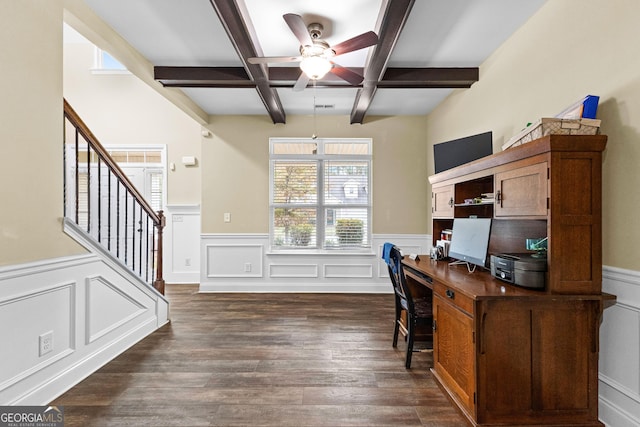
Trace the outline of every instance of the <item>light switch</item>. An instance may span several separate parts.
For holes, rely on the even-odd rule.
[[[224,213],[224,222],[228,223],[229,221],[230,223],[230,213]]]

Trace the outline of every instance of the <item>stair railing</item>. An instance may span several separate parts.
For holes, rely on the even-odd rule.
[[[162,267],[163,247],[163,229],[165,225],[165,218],[162,210],[155,212],[125,174],[65,99],[64,102],[64,198],[64,214],[149,285],[164,294],[164,283]]]

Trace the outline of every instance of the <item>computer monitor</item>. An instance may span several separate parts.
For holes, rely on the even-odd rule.
[[[491,218],[455,218],[453,222],[451,242],[449,249],[449,257],[454,258],[469,265],[470,264],[485,267],[491,227]]]

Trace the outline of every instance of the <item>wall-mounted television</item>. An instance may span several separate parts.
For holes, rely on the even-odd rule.
[[[464,263],[485,267],[491,228],[491,218],[455,218],[453,222],[451,242],[448,253],[449,257],[456,259]]]
[[[493,154],[492,131],[487,132],[462,138],[440,143],[434,145],[434,158],[435,174],[487,156]]]

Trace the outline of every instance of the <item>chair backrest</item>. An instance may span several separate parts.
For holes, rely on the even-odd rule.
[[[395,294],[402,299],[405,300],[406,298],[404,290],[401,284],[401,280],[403,280],[403,271],[401,261],[402,257],[401,256],[400,251],[395,245],[389,248],[388,260],[386,260],[388,267],[389,274],[394,290]]]
[[[389,247],[387,261],[390,278],[396,295],[401,301],[403,307],[413,313],[414,311],[414,307],[413,298],[407,284],[403,269],[402,262],[403,257],[400,250],[397,246],[394,245]]]

